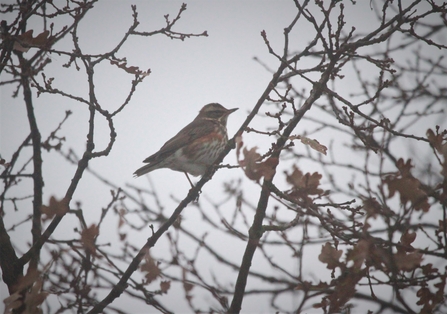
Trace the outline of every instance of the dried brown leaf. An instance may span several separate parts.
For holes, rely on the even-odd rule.
[[[151,256],[149,252],[145,255],[144,262],[140,265],[140,269],[144,274],[145,272],[146,283],[150,283],[156,279],[161,275],[161,271],[158,266],[157,264]]]
[[[127,63],[125,59],[123,60],[115,60],[113,59],[109,61],[112,65],[116,65],[118,67],[122,69],[128,73],[141,76],[147,76],[151,73],[150,69],[146,71],[141,70],[139,67],[133,66],[127,66]]]
[[[439,133],[435,134],[432,129],[428,129],[426,133],[427,137],[428,140],[432,147],[435,148],[438,153],[443,154],[443,136],[442,132],[440,135]]]
[[[319,143],[317,140],[308,138],[306,137],[300,136],[301,140],[302,143],[321,153],[325,155],[327,155],[327,147]]]
[[[413,206],[416,210],[421,210],[427,213],[431,205],[428,202],[428,196],[424,191],[420,189],[420,184],[419,180],[413,177],[410,170],[412,167],[411,163],[411,159],[406,162],[403,161],[403,159],[399,159],[396,165],[399,169],[399,173],[387,176],[383,181],[388,185],[389,193],[389,198],[393,197],[396,192],[399,192],[400,200],[403,205],[407,204],[407,202],[411,202]]]
[[[22,299],[21,301],[22,295],[18,292],[16,292],[11,295],[3,300],[4,306],[5,306],[4,311],[4,313],[10,313],[14,312],[11,310],[18,309],[23,303]]]
[[[9,162],[6,162],[6,160],[0,157],[0,165],[5,166],[3,167],[7,168],[11,165],[10,164]]]
[[[348,251],[347,256],[347,260],[351,261],[355,262],[354,263],[351,268],[357,271],[361,269],[362,266],[366,259],[370,256],[369,251],[370,244],[367,240],[361,239],[354,247],[352,250]]]
[[[410,248],[413,249],[413,247],[411,246],[411,242],[412,244],[416,238],[416,232],[412,232],[412,234],[410,231],[406,231],[406,232],[402,234],[400,241],[401,246],[402,245]]]
[[[417,267],[419,267],[423,259],[423,255],[421,253],[417,252],[407,253],[403,251],[398,251],[394,256],[395,263],[399,270],[400,270],[408,272],[414,271]]]
[[[187,277],[188,273],[186,269],[184,268],[182,268],[182,281],[184,290],[186,295],[189,295],[189,293],[194,287],[194,285],[188,282]]]
[[[160,284],[160,289],[163,293],[167,293],[170,288],[171,284],[171,281],[161,281]]]
[[[92,224],[91,226],[86,229],[83,230],[81,234],[81,241],[85,250],[93,254],[96,252],[96,239],[99,234],[99,228],[96,224]]]
[[[41,47],[45,46],[47,44],[48,40],[48,35],[51,33],[47,30],[46,30],[35,37],[32,41],[32,46]]]
[[[334,269],[340,265],[341,264],[339,260],[342,255],[343,251],[335,249],[328,241],[326,244],[322,246],[322,249],[320,254],[318,257],[321,262],[328,265],[326,267],[329,269]]]
[[[441,171],[441,175],[445,178],[447,178],[447,139],[446,134],[447,136],[447,130],[444,130],[441,134],[437,128],[436,134],[430,129],[428,129],[426,134],[429,141],[431,145],[439,154],[443,156],[443,161],[441,161],[442,170]],[[443,186],[443,192],[441,197],[445,200],[447,197],[447,184],[445,180]]]
[[[310,196],[322,195],[325,191],[319,188],[320,182],[322,175],[316,172],[311,174],[309,173],[303,174],[294,164],[292,173],[288,174],[286,171],[286,178],[287,182],[293,186],[292,190],[288,194],[296,199],[300,199],[306,201],[311,201]]]
[[[245,146],[242,151],[243,151],[244,159],[240,161],[240,152],[243,145],[242,138],[237,136],[236,141],[237,148],[236,150],[238,162],[248,178],[257,182],[263,177],[267,180],[272,179],[276,171],[276,167],[278,164],[278,158],[271,157],[265,160],[266,161],[261,161],[262,157],[257,151],[257,147],[256,146],[248,150]]]
[[[54,196],[51,196],[48,206],[44,205],[42,205],[41,209],[41,213],[45,215],[42,218],[44,221],[53,219],[55,215],[56,216],[61,217],[65,215],[68,212],[69,208],[66,200],[65,199],[59,200],[61,201],[57,200]]]
[[[33,30],[28,30],[28,31],[16,37],[16,41],[14,43],[13,49],[17,51],[23,52],[27,52],[30,48],[31,47],[42,47],[46,45],[49,41],[48,36],[51,33],[47,30],[39,34],[34,38],[32,34],[33,34]]]
[[[26,312],[29,313],[39,313],[43,312],[39,309],[39,307],[47,297],[48,293],[47,292],[43,292],[41,291],[43,284],[42,278],[38,278],[34,284],[31,288],[27,293],[25,297]]]
[[[398,269],[404,271],[412,271],[419,267],[423,259],[423,255],[414,249],[411,243],[413,243],[416,237],[416,232],[411,233],[407,231],[403,233],[399,242],[399,246],[397,248],[397,253],[394,254],[394,261]]]
[[[367,217],[372,217],[376,218],[378,214],[381,214],[382,212],[382,207],[380,203],[374,198],[363,199],[363,206],[367,214]]]
[[[345,305],[354,295],[356,291],[356,286],[366,273],[366,269],[359,271],[348,271],[342,274],[338,279],[335,287],[334,292],[327,297],[329,301],[329,313],[341,313],[342,309]]]
[[[439,274],[439,280],[441,281],[432,286],[437,290],[433,293],[429,287],[425,286],[418,290],[416,294],[419,300],[416,304],[423,305],[422,309],[421,309],[420,313],[434,313],[435,308],[445,300],[445,290],[446,280],[447,274]]]
[[[399,192],[400,200],[403,205],[410,201],[416,210],[421,210],[427,213],[431,205],[428,202],[428,198],[426,194],[423,190],[419,189],[420,183],[416,178],[388,178],[384,181],[387,183],[389,191],[389,197],[393,197],[396,191]]]
[[[124,224],[125,226],[126,221],[125,216],[127,212],[124,208],[122,208],[118,210],[118,214],[119,218],[118,223],[118,229],[120,229]]]
[[[25,302],[25,309],[24,313],[40,313],[42,312],[39,307],[49,294],[46,292],[42,292],[43,281],[40,277],[40,272],[36,270],[28,270],[27,274],[19,279],[17,284],[14,290],[18,291],[10,296],[4,300],[5,306],[5,313],[9,313],[11,310],[16,309],[23,305]],[[25,298],[23,300],[20,291],[26,290]]]
[[[438,268],[433,268],[433,264],[431,263],[427,263],[429,264],[423,265],[421,267],[422,271],[425,276],[429,276],[433,274],[437,274],[439,270]]]

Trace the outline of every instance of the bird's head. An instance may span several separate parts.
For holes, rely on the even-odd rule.
[[[224,125],[226,125],[228,116],[233,112],[237,110],[238,110],[238,108],[228,109],[217,103],[211,103],[206,105],[201,109],[197,118],[212,120],[216,120],[223,124]]]

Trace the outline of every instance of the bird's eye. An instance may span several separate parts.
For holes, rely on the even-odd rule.
[[[208,114],[210,114],[210,116],[214,117],[218,117],[222,115],[222,112],[217,110],[213,111],[212,111]]]

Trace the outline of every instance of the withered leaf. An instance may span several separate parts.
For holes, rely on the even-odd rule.
[[[30,48],[31,47],[41,47],[45,46],[48,42],[48,35],[50,34],[48,30],[45,31],[39,34],[34,38],[32,34],[33,34],[33,30],[28,30],[28,31],[16,37],[16,41],[14,43],[13,49],[17,51],[23,52],[27,52]]]
[[[294,164],[293,171],[290,175],[286,173],[286,178],[287,182],[294,186],[296,188],[303,189],[307,189],[311,190],[311,194],[321,194],[324,190],[318,189],[319,181],[322,177],[322,175],[316,172],[312,173],[314,174],[307,173],[304,175]]]
[[[171,282],[172,281],[161,281],[160,284],[160,289],[163,293],[167,293],[170,288]]]
[[[194,285],[185,281],[184,280],[183,285],[184,289],[186,293],[190,292],[194,287]]]
[[[443,160],[441,164],[442,167],[441,174],[443,177],[447,178],[447,130],[445,130],[441,133],[440,134],[437,128],[436,133],[436,134],[430,129],[428,129],[426,134],[430,144],[439,154],[443,156]],[[442,196],[443,198],[447,198],[447,188],[445,183],[443,186],[443,190]]]
[[[32,313],[37,313],[41,312],[39,309],[39,307],[44,301],[47,298],[48,294],[47,292],[42,292],[43,281],[39,277],[31,288],[27,293],[25,297],[25,303],[27,311],[27,312]]]
[[[23,303],[22,298],[22,294],[21,296],[20,291],[19,291],[12,294],[8,297],[3,300],[4,306],[5,306],[4,311],[4,313],[12,313],[14,309],[18,309]]]
[[[342,250],[337,250],[328,242],[326,242],[326,244],[322,246],[322,249],[320,254],[318,257],[321,262],[328,265],[326,267],[329,269],[334,269],[341,264],[339,260],[343,252]]]
[[[118,211],[119,220],[118,221],[118,229],[120,229],[126,222],[125,216],[127,212],[124,208],[120,208]]]
[[[427,137],[428,140],[432,147],[435,148],[438,153],[443,154],[443,134],[435,134],[432,129],[428,129],[426,133]]]
[[[412,177],[411,172],[411,168],[412,170],[413,166],[411,162],[411,159],[408,159],[406,162],[401,158],[397,161],[396,166],[400,172],[402,177],[404,178],[408,177]]]
[[[293,136],[289,136],[289,140],[293,141],[294,140],[300,140],[303,144],[308,146],[313,149],[322,154],[325,155],[327,154],[327,147],[319,143],[317,140],[309,138],[305,136],[299,135],[291,135]]]
[[[52,219],[55,215],[59,217],[63,216],[68,212],[69,208],[65,199],[63,199],[59,201],[53,196],[51,196],[48,206],[44,205],[42,205],[41,210],[40,208],[42,214],[45,214],[42,218],[44,221]]]
[[[303,281],[303,282],[299,284],[294,288],[295,290],[312,291],[320,291],[327,290],[330,286],[325,282],[321,282],[321,281],[316,285],[311,285],[313,284],[309,281]]]
[[[278,164],[278,158],[271,157],[265,160],[266,161],[261,161],[261,155],[257,152],[257,148],[256,146],[248,150],[245,146],[243,149],[244,160],[240,160],[240,151],[242,147],[243,143],[241,137],[236,138],[237,149],[236,150],[238,163],[244,171],[248,178],[257,182],[263,177],[267,180],[272,179],[276,171],[276,167]]]
[[[412,271],[418,267],[422,261],[423,255],[414,249],[410,244],[415,241],[416,236],[416,232],[411,233],[407,231],[402,234],[399,244],[401,244],[397,248],[397,253],[394,254],[394,259],[395,263],[399,270],[408,271],[406,272]]]
[[[439,269],[437,268],[433,268],[433,264],[431,263],[427,263],[429,264],[423,265],[421,267],[422,271],[424,275],[428,276],[429,275],[438,273]]]
[[[40,47],[44,46],[47,43],[48,39],[49,31],[47,30],[37,35],[32,41],[32,45],[35,46]]]
[[[367,214],[367,217],[372,217],[376,218],[378,213],[379,214],[382,213],[382,207],[380,203],[374,198],[368,198],[363,200],[363,206]]]
[[[317,140],[308,138],[303,136],[298,136],[295,138],[299,138],[303,144],[307,145],[313,149],[325,155],[327,155],[327,147],[319,143]],[[293,138],[292,136],[291,138]]]
[[[157,264],[151,256],[149,252],[150,251],[148,251],[145,256],[144,263],[141,264],[140,269],[144,274],[145,272],[146,283],[150,283],[156,279],[161,275],[161,271],[158,266]]]
[[[370,244],[367,240],[363,239],[361,239],[354,247],[353,249],[348,251],[347,256],[347,260],[353,261],[354,263],[352,267],[351,268],[356,270],[360,270],[365,260],[368,258],[369,254],[369,250]]]
[[[364,270],[351,272],[349,271],[345,273],[337,279],[337,283],[335,287],[334,292],[328,296],[330,307],[328,313],[338,313],[342,312],[341,310],[345,305],[354,295],[356,291],[356,286],[358,283],[366,273],[366,269],[362,269]]]
[[[438,220],[438,227],[437,232],[441,233],[446,232],[446,228],[445,228],[447,225],[447,219],[445,220]]]
[[[116,65],[118,67],[122,69],[128,73],[137,75],[142,76],[147,76],[151,73],[150,69],[146,71],[144,71],[135,66],[127,66],[127,64],[126,60],[117,60],[111,59],[110,62],[112,65]]]
[[[9,162],[6,162],[6,160],[0,157],[0,165],[5,166],[3,167],[7,168],[11,165],[10,164]]]
[[[402,249],[398,249],[398,251],[394,256],[394,260],[397,267],[400,270],[408,272],[414,271],[417,267],[419,267],[423,259],[423,255],[420,253],[416,251],[410,253],[404,252],[406,251]]]
[[[293,197],[307,201],[311,201],[311,198],[308,196],[317,195],[321,195],[325,191],[319,188],[320,182],[322,175],[316,172],[311,174],[309,173],[303,174],[294,164],[292,173],[288,174],[286,171],[286,181],[294,187],[288,194]]]
[[[96,244],[95,246],[96,239],[99,234],[99,228],[96,224],[92,224],[91,226],[85,229],[81,232],[81,241],[85,250],[93,254],[96,252]]]
[[[389,193],[390,198],[394,196],[395,192],[399,192],[400,200],[403,205],[410,201],[416,210],[421,210],[427,213],[431,205],[428,202],[428,197],[426,193],[420,189],[420,184],[419,180],[413,177],[410,170],[412,167],[411,163],[411,159],[406,162],[403,161],[403,159],[399,159],[396,165],[400,172],[395,174],[385,177],[384,182],[388,185]]]
[[[396,191],[399,192],[400,198],[401,203],[405,205],[409,200],[412,204],[416,210],[421,210],[427,213],[430,207],[428,202],[428,198],[425,192],[419,189],[420,183],[416,178],[391,178],[389,177],[385,179],[385,183],[387,183],[389,191],[389,197],[393,197]]]
[[[187,270],[184,268],[182,268],[182,281],[184,290],[186,295],[189,295],[189,293],[194,287],[194,285],[189,282],[188,283],[187,276]]]
[[[15,286],[15,290],[22,290],[32,285],[36,282],[40,275],[40,273],[38,270],[34,269],[30,269],[26,274],[26,275],[20,278],[19,278],[16,288]]]
[[[412,249],[411,243],[413,243],[416,238],[416,232],[410,233],[412,232],[407,231],[401,235],[400,244],[407,247]]]
[[[29,270],[26,275],[20,278],[15,288],[18,292],[14,293],[3,301],[5,304],[5,313],[11,312],[11,310],[16,309],[23,305],[25,302],[25,312],[30,313],[37,313],[41,312],[38,307],[41,305],[48,295],[48,292],[42,292],[42,288],[43,282],[40,276],[40,272],[36,270]],[[24,300],[23,297],[19,292],[23,290],[27,291]]]
[[[439,274],[440,282],[433,285],[437,290],[433,293],[430,288],[425,286],[418,290],[416,294],[419,300],[416,304],[423,305],[422,309],[421,309],[420,313],[435,313],[434,309],[445,300],[445,290],[446,280],[447,274]]]

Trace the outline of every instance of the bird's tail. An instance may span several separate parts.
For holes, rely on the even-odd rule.
[[[154,164],[148,164],[138,169],[133,173],[134,177],[139,177],[143,175],[152,171],[153,170],[157,169]]]

